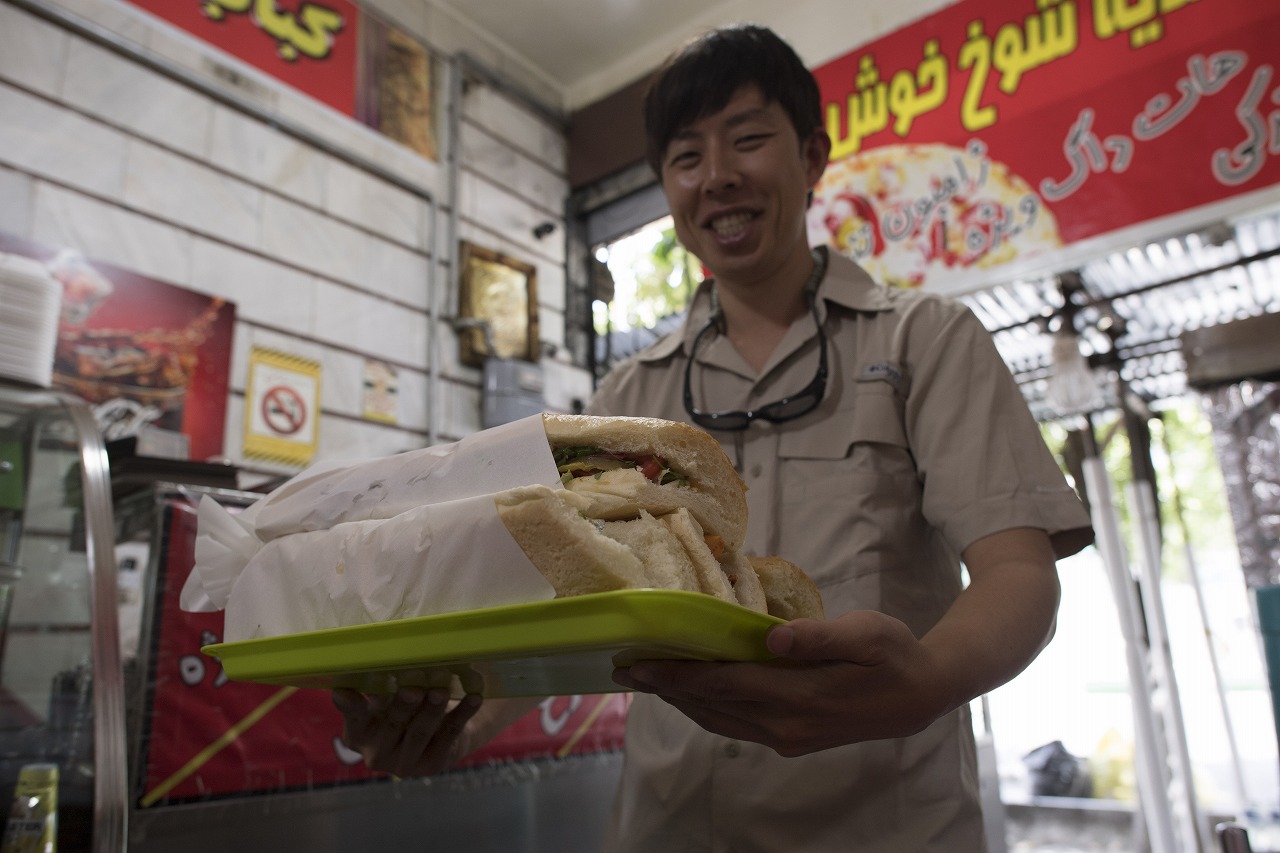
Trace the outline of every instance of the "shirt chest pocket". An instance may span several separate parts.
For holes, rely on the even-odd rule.
[[[781,435],[779,446],[783,504],[792,506],[817,502],[894,503],[900,511],[904,500],[918,499],[919,484],[904,429],[902,402],[887,383],[869,382],[856,385],[852,404],[838,410],[834,415],[807,429]]]

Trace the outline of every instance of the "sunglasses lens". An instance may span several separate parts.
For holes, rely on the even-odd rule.
[[[696,412],[691,415],[693,420],[699,427],[722,430],[737,430],[744,429],[748,424],[750,419],[745,412],[732,412],[706,413]]]
[[[821,397],[822,389],[818,388],[789,399],[770,404],[760,409],[757,413],[758,417],[774,422],[780,422],[789,420],[802,416],[817,406]]]

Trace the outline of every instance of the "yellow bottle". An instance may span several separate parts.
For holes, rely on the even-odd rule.
[[[14,797],[0,847],[0,853],[56,853],[57,845],[56,836],[58,765],[41,763],[25,765],[21,770],[15,787]]]

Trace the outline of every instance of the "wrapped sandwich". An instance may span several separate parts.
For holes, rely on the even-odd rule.
[[[657,588],[698,592],[784,618],[822,618],[821,598],[803,571],[779,558],[747,558],[740,552],[747,530],[746,488],[717,442],[699,429],[670,421],[545,414],[477,433],[461,441],[371,461],[322,464],[300,474],[236,517],[208,498],[201,504],[195,568],[183,591],[182,606],[189,610],[226,609],[225,640],[232,641],[617,590]]]

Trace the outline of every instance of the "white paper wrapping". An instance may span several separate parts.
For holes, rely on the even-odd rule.
[[[554,591],[507,532],[498,515],[492,494],[518,486],[537,483],[557,487],[559,478],[539,415],[478,433],[455,443],[357,463],[322,463],[298,475],[237,516],[206,497],[199,508],[194,568],[182,592],[181,607],[193,611],[226,609],[224,642],[553,598]]]

